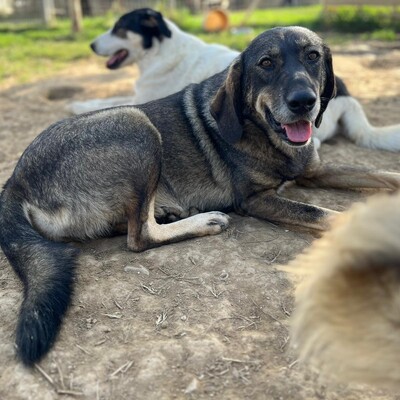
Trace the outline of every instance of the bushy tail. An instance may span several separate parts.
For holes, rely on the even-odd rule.
[[[41,236],[31,225],[24,214],[22,206],[17,199],[11,199],[4,191],[0,197],[0,244],[3,251],[24,285],[24,299],[20,311],[16,335],[17,353],[25,365],[31,365],[41,359],[52,346],[59,331],[62,319],[70,302],[74,272],[78,250],[68,244],[53,242]]]

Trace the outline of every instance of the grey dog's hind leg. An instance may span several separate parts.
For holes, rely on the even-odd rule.
[[[157,224],[154,213],[155,195],[153,194],[150,198],[145,200],[137,209],[132,209],[128,216],[128,248],[134,251],[140,251],[170,243],[201,236],[218,234],[227,228],[229,224],[229,216],[218,211],[202,213],[168,224]]]

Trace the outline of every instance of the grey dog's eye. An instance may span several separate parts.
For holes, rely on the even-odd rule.
[[[320,56],[320,54],[316,51],[312,51],[307,55],[308,59],[312,61],[317,60]]]
[[[269,68],[273,66],[272,60],[268,58],[263,58],[259,61],[259,65],[264,68]]]

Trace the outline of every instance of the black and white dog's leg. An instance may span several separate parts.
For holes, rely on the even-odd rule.
[[[393,151],[400,151],[400,124],[381,127],[375,127],[370,124],[360,103],[354,98],[350,96],[344,96],[337,99],[342,102],[343,114],[341,120],[343,127],[343,133],[358,145],[369,148]]]
[[[322,142],[332,137],[339,130],[347,137],[358,145],[363,147],[393,151],[400,151],[400,124],[382,127],[375,127],[370,124],[366,115],[361,105],[353,96],[341,95],[332,99],[325,113],[321,124],[319,128],[314,128],[314,141],[317,149]]]
[[[125,105],[135,105],[136,103],[133,96],[118,96],[105,99],[93,99],[85,101],[76,101],[71,103],[67,105],[67,109],[70,113],[75,115],[107,108]]]

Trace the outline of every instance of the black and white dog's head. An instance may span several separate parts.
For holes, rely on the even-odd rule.
[[[140,61],[146,51],[153,46],[153,40],[155,39],[161,42],[165,37],[170,38],[172,34],[163,18],[162,14],[149,8],[144,8],[135,10],[122,16],[116,23],[112,29],[101,35],[92,42],[90,46],[95,53],[102,56],[110,57],[106,64],[109,69],[115,69]]]
[[[303,146],[310,143],[313,123],[318,127],[328,103],[336,92],[335,81],[330,50],[323,43],[320,37],[308,29],[297,27],[278,27],[265,32],[257,37],[239,57],[231,64],[226,81],[219,90],[211,106],[211,111],[217,122],[221,134],[230,142],[236,142],[242,135],[244,119],[252,121],[269,133],[270,138],[275,144],[282,143],[291,146]]]

